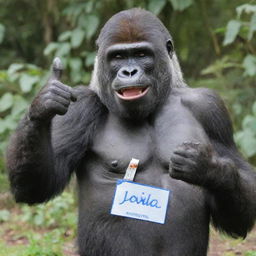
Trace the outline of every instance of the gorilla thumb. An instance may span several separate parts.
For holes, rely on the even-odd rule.
[[[63,67],[61,60],[59,57],[55,57],[53,61],[52,68],[52,74],[51,79],[58,80],[60,80],[62,75]]]

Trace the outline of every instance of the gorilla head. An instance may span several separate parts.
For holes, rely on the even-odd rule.
[[[115,15],[106,23],[101,32],[97,41],[98,51],[91,86],[98,94],[102,101],[110,111],[122,117],[135,119],[144,118],[156,110],[156,109],[167,97],[171,88],[184,86],[182,81],[182,77],[178,62],[173,50],[173,44],[170,34],[158,18],[149,12],[141,9],[133,9],[120,12]]]

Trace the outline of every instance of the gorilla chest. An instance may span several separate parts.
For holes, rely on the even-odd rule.
[[[152,173],[154,169],[158,174],[168,172],[169,160],[172,153],[178,145],[189,141],[206,143],[208,139],[202,127],[192,115],[189,111],[184,108],[179,108],[179,110],[175,108],[167,108],[167,110],[164,109],[155,119],[153,123],[143,122],[145,123],[138,123],[130,121],[123,121],[112,115],[110,115],[105,124],[101,129],[94,140],[92,151],[100,162],[103,164],[105,169],[118,174],[123,174],[132,158],[136,158],[140,160],[138,172],[146,172]]]

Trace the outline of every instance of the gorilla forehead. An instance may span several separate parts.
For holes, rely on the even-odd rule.
[[[103,27],[97,40],[97,45],[99,49],[103,49],[108,46],[117,43],[128,43],[144,41],[148,41],[158,43],[163,43],[165,44],[167,40],[171,38],[171,36],[168,31],[162,23],[156,16],[149,12],[145,10],[137,8],[135,8],[128,10],[119,12],[110,18],[108,22]]]

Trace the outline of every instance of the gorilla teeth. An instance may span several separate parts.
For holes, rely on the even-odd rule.
[[[142,89],[140,88],[141,89],[137,88],[128,88],[130,89],[126,89],[122,90],[122,94],[125,98],[126,97],[136,96],[142,93]]]
[[[116,93],[118,97],[124,100],[133,100],[138,99],[142,97],[148,92],[149,88],[150,87],[128,87],[121,89],[117,91],[116,92]]]

